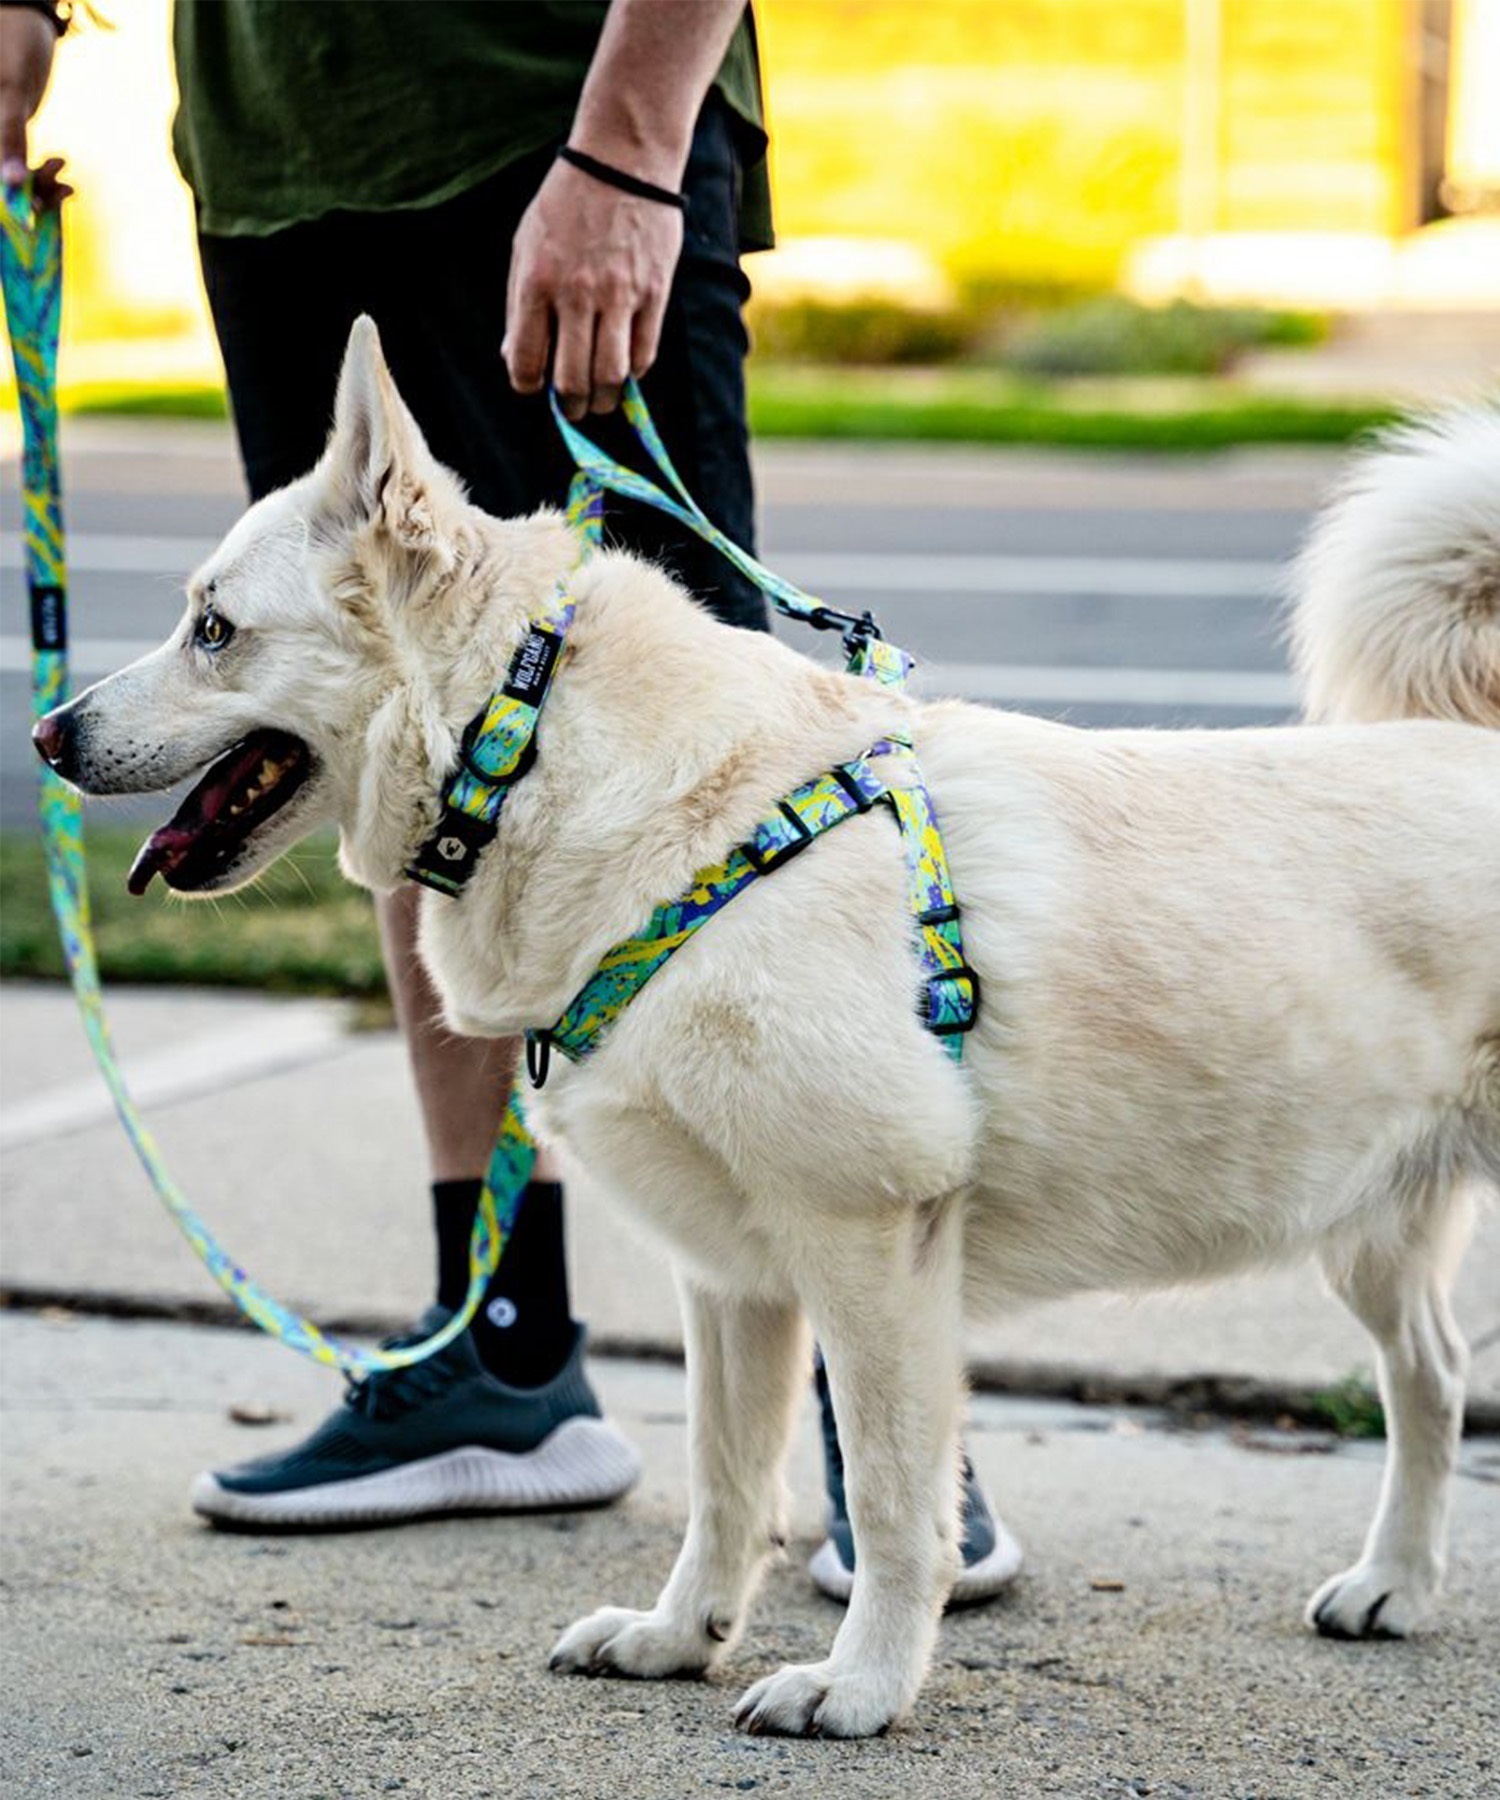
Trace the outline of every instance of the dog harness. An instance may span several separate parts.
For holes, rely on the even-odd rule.
[[[908,736],[892,734],[853,759],[804,783],[780,801],[724,860],[697,873],[686,893],[657,906],[640,931],[606,951],[596,969],[553,1026],[526,1032],[528,1076],[536,1088],[544,1084],[554,1048],[574,1063],[583,1060],[655,973],[713,916],[752,883],[780,868],[826,831],[883,803],[892,811],[900,830],[918,961],[922,974],[918,1015],[957,1061],[977,1015],[980,983],[964,957],[960,919],[935,810]],[[535,762],[541,709],[561,661],[574,610],[564,578],[546,616],[532,621],[502,685],[463,733],[458,766],[445,784],[440,821],[407,868],[408,877],[453,898],[460,893],[494,835],[506,797]],[[577,532],[581,563],[601,542],[603,493],[610,490],[665,512],[713,545],[753,581],[782,613],[821,628],[844,628],[850,672],[894,689],[902,689],[914,663],[905,652],[883,640],[872,617],[834,613],[733,545],[703,514],[678,476],[633,379],[623,395],[624,412],[642,448],[676,495],[611,459],[568,421],[553,398],[554,416],[577,465],[567,513]]]
[[[789,794],[720,865],[700,872],[688,893],[657,908],[637,936],[611,949],[563,1015],[548,1031],[528,1033],[528,1059],[534,1078],[543,1079],[551,1046],[573,1059],[585,1056],[635,993],[683,942],[750,882],[776,870],[828,828],[884,804],[900,822],[919,955],[924,975],[922,1019],[958,1057],[978,1004],[978,979],[964,962],[958,915],[937,823],[909,741],[894,736]],[[334,1336],[276,1300],[224,1249],[178,1187],[130,1094],[114,1049],[102,995],[91,925],[79,794],[45,765],[41,774],[40,807],[50,897],[84,1030],[129,1140],[163,1205],[217,1284],[247,1318],[278,1341],[321,1364],[358,1376],[411,1366],[455,1340],[478,1312],[515,1222],[536,1155],[517,1081],[503,1114],[475,1217],[464,1305],[436,1332],[419,1343],[373,1349]],[[66,564],[59,477],[56,380],[62,263],[60,213],[33,207],[29,184],[6,190],[0,213],[0,269],[22,415],[26,558],[33,646],[33,714],[38,718],[67,700]],[[506,796],[533,764],[541,707],[564,657],[573,608],[564,580],[549,612],[532,622],[501,687],[463,736],[458,766],[445,784],[439,826],[419,849],[407,874],[442,893],[457,897],[496,831]],[[553,409],[578,466],[568,505],[582,560],[600,543],[605,490],[655,505],[707,539],[765,591],[780,611],[822,629],[844,628],[850,671],[899,688],[912,665],[904,653],[882,641],[869,613],[859,619],[821,606],[734,546],[703,516],[675,473],[633,382],[625,397],[625,412],[673,495],[608,459]],[[884,779],[901,762],[903,781]]]

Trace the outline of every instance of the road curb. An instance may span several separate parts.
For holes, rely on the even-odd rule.
[[[969,1367],[970,1386],[980,1393],[1069,1401],[1088,1406],[1131,1406],[1160,1409],[1186,1422],[1228,1420],[1287,1423],[1326,1430],[1333,1424],[1328,1389],[1237,1374],[1208,1372],[1189,1375],[1122,1374],[1047,1362],[979,1357]],[[229,1302],[21,1283],[0,1283],[0,1310],[35,1313],[53,1309],[84,1317],[167,1322],[212,1329],[256,1329]],[[682,1364],[682,1348],[671,1339],[642,1335],[604,1333],[590,1336],[590,1354],[603,1359]],[[356,1311],[321,1320],[322,1328],[335,1334],[378,1339],[410,1328],[409,1317]],[[1500,1435],[1500,1402],[1470,1395],[1465,1408],[1465,1434],[1471,1436]]]

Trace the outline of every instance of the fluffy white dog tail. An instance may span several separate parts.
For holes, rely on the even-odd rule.
[[[1500,728],[1500,404],[1459,409],[1398,428],[1356,462],[1338,496],[1318,520],[1294,572],[1295,605],[1290,628],[1294,665],[1301,679],[1306,717],[1313,722],[1435,717]]]

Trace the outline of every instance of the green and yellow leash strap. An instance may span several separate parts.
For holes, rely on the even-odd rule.
[[[477,1311],[509,1235],[535,1155],[516,1093],[506,1109],[480,1202],[470,1249],[470,1281],[463,1308],[428,1340],[398,1349],[368,1350],[324,1332],[268,1295],[221,1246],[179,1189],[127,1089],[115,1052],[102,999],[91,926],[79,794],[48,768],[41,774],[40,811],[50,897],[84,1029],[125,1131],[160,1199],[217,1283],[244,1314],[264,1331],[312,1360],[356,1374],[404,1367],[422,1360],[461,1334]],[[62,271],[61,224],[57,209],[33,209],[28,188],[6,188],[0,222],[0,274],[22,415],[26,561],[33,643],[33,715],[39,717],[67,699],[66,571],[58,457],[57,363]]]
[[[268,1334],[314,1361],[357,1375],[420,1363],[464,1332],[481,1305],[512,1229],[536,1156],[517,1081],[503,1114],[476,1214],[465,1303],[441,1329],[421,1342],[375,1351],[340,1340],[274,1300],[226,1253],[177,1187],[124,1084],[104,1011],[90,921],[79,794],[50,769],[42,770],[40,806],[50,897],[86,1034],[127,1135],[163,1204],[213,1277],[243,1314]],[[56,378],[61,295],[61,223],[57,210],[34,209],[25,188],[7,189],[0,219],[0,269],[23,421],[26,560],[33,640],[33,715],[39,717],[67,699],[66,578],[59,471]],[[817,817],[820,830],[873,804],[872,787],[882,787],[900,818],[926,981],[926,1023],[958,1053],[977,1006],[977,983],[965,965],[945,857],[925,786],[893,788],[852,772],[868,766],[861,760],[801,788],[764,821],[740,855],[757,875],[787,859],[787,822]],[[604,489],[666,511],[721,551],[786,614],[821,628],[847,628],[851,671],[896,688],[903,685],[912,663],[905,653],[881,640],[869,615],[859,620],[822,606],[743,552],[706,519],[678,478],[633,381],[624,396],[626,416],[678,499],[606,457],[553,409],[578,466],[568,508],[585,558],[599,540]],[[572,613],[566,594],[560,592],[551,615],[535,624],[444,794],[445,816],[493,828],[510,785],[525,771],[547,682],[529,682],[524,671],[536,638],[553,668]],[[569,1054],[628,1002],[593,1013],[594,1031],[575,1034],[587,988],[553,1031]],[[721,887],[719,900],[645,967],[630,948],[640,978],[626,984],[631,994],[742,882]],[[703,871],[691,894],[656,911],[680,923],[704,882],[721,871]],[[867,754],[912,750],[894,739]],[[430,880],[439,890],[457,894],[462,884]]]

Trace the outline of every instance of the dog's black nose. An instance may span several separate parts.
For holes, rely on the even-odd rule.
[[[45,715],[35,723],[32,732],[32,740],[40,756],[55,772],[67,779],[71,778],[73,759],[73,734],[63,712],[57,711]]]

